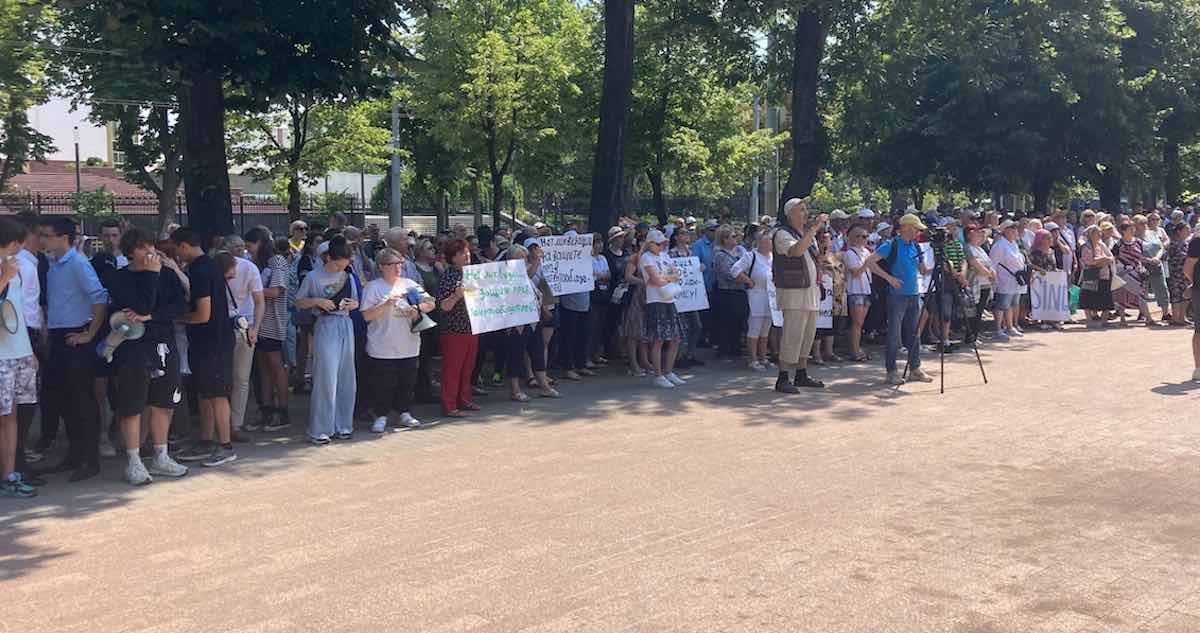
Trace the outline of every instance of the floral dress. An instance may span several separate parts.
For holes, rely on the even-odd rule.
[[[1127,309],[1139,309],[1145,304],[1146,292],[1144,284],[1146,275],[1144,263],[1143,246],[1141,240],[1135,239],[1131,242],[1118,241],[1116,248],[1117,270],[1119,275],[1125,282],[1125,286],[1113,292],[1114,301],[1120,306]]]
[[[1184,241],[1178,240],[1171,243],[1168,247],[1167,263],[1169,268],[1168,279],[1168,286],[1171,303],[1175,304],[1182,303],[1188,300],[1188,283],[1184,273],[1184,268],[1187,258],[1188,243]]]

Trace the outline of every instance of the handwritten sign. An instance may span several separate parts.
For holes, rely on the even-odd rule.
[[[1031,318],[1035,320],[1056,322],[1069,320],[1071,316],[1069,297],[1070,285],[1065,271],[1057,271],[1048,273],[1034,273],[1030,288],[1030,299],[1032,311]]]
[[[595,286],[591,258],[593,242],[593,235],[589,233],[580,235],[551,236],[538,238],[543,250],[543,258],[541,270],[554,296],[593,291]]]
[[[682,313],[706,310],[710,307],[701,270],[700,260],[696,257],[672,258],[681,275],[680,283],[682,290],[675,298],[675,305],[678,313]]]
[[[540,317],[539,305],[523,261],[519,260],[505,260],[496,262],[468,266],[463,269],[463,286],[465,290],[465,302],[473,333],[480,334],[537,322]]]
[[[833,329],[833,278],[831,274],[826,273],[821,275],[821,281],[822,285],[825,289],[825,298],[819,302],[816,327],[820,329]]]

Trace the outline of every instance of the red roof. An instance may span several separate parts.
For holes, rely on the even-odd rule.
[[[48,161],[43,163],[36,162],[28,164],[27,173],[17,175],[9,179],[9,187],[12,191],[51,194],[70,194],[76,191],[74,161]],[[154,199],[154,194],[139,186],[125,181],[114,167],[96,167],[80,166],[81,187],[85,191],[93,191],[102,188],[118,196],[125,197],[148,196]]]

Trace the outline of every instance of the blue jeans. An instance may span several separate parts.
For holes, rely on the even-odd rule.
[[[888,372],[896,371],[898,353],[901,340],[908,349],[908,362],[910,371],[920,367],[920,346],[916,336],[916,332],[920,311],[920,301],[918,296],[890,294],[887,298],[888,322],[887,344],[885,366]]]
[[[330,436],[337,432],[352,432],[356,393],[355,338],[351,318],[343,315],[319,316],[314,329],[314,343],[312,372],[313,386],[310,404],[311,414],[308,434],[314,438],[324,435]]]

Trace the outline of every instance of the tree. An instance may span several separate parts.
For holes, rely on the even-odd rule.
[[[359,0],[355,2],[294,2],[285,9],[267,0],[63,0],[73,7],[92,7],[109,15],[103,27],[114,42],[124,43],[123,52],[161,71],[179,77],[185,187],[191,224],[205,234],[225,234],[233,229],[225,139],[226,87],[252,101],[292,94],[348,95],[361,93],[379,82],[378,63],[393,54],[393,33],[400,23],[406,4],[390,0]],[[135,26],[145,37],[123,39],[130,28]]]
[[[390,130],[374,125],[372,113],[391,108],[385,101],[367,101],[351,104],[304,95],[286,95],[277,100],[270,100],[264,113],[235,113],[229,117],[228,142],[230,159],[246,168],[244,172],[260,180],[280,180],[286,193],[290,220],[300,219],[301,185],[314,183],[334,169],[342,166],[362,170],[384,167],[392,153]]]
[[[53,151],[52,139],[32,128],[28,118],[28,110],[48,100],[48,63],[42,49],[37,46],[38,41],[46,38],[56,24],[56,16],[48,4],[34,0],[0,0],[0,44],[6,53],[0,56],[0,193],[6,189],[8,179],[22,172],[26,164],[32,160],[45,160],[46,155]]]
[[[635,0],[604,0],[605,43],[603,84],[599,106],[599,126],[592,180],[589,225],[593,231],[605,230],[625,211],[621,195],[625,178],[624,167],[633,83],[633,66],[635,46]]]
[[[576,57],[588,40],[583,11],[571,0],[451,0],[422,20],[420,28],[423,34],[418,47],[420,62],[414,66],[414,109],[419,117],[432,123],[432,132],[443,144],[463,147],[469,164],[482,165],[490,180],[493,220],[498,226],[504,201],[504,179],[511,174],[519,148],[557,135],[564,124],[562,104],[566,95],[578,92]]]

